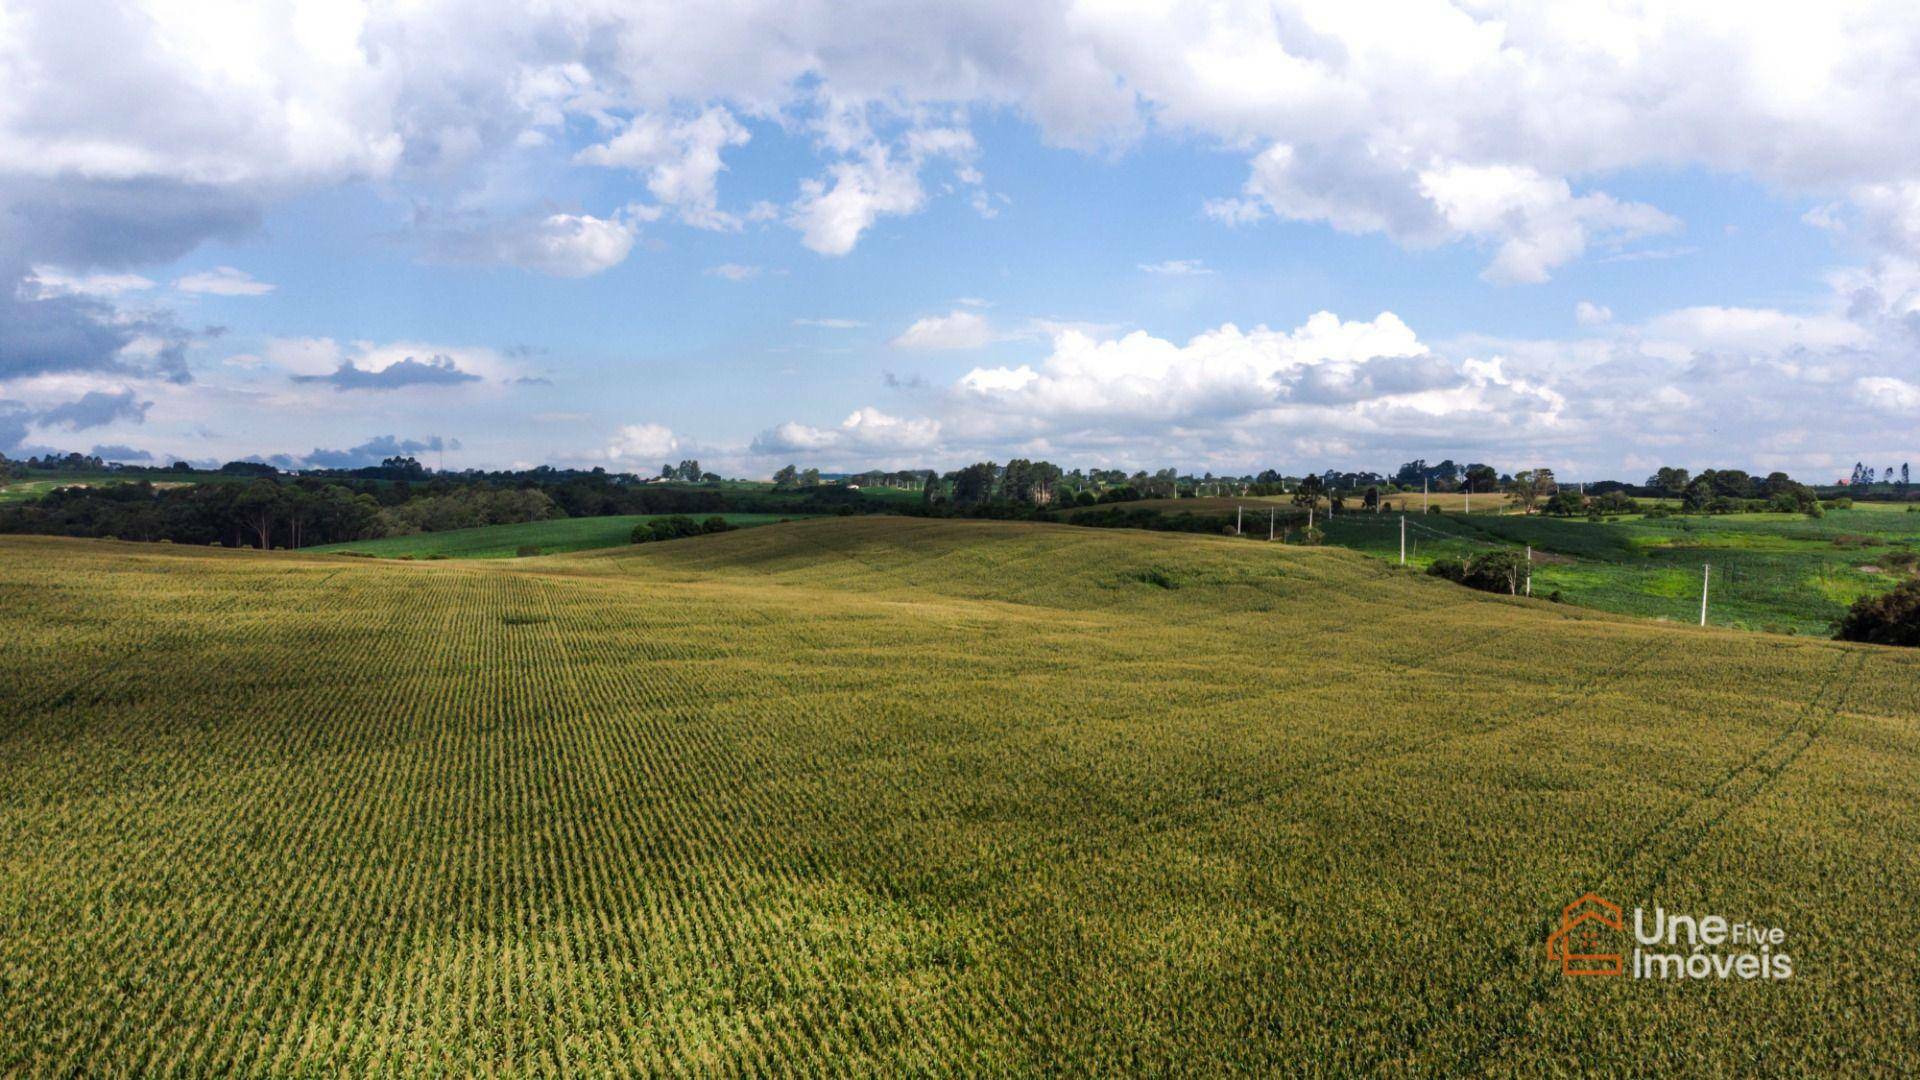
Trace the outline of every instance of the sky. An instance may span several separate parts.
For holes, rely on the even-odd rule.
[[[788,462],[831,470],[957,466],[1024,455],[1076,466],[1224,472],[1391,469],[1414,457],[1553,468],[1562,478],[1637,478],[1664,464],[1780,470],[1818,481],[1915,457],[1920,401],[1920,15],[1909,3],[1114,2],[474,2],[470,0],[0,0],[0,453],[80,450],[131,463],[259,458],[292,467],[362,465],[399,452],[448,469],[563,465],[649,472],[690,457],[723,474],[763,478]]]

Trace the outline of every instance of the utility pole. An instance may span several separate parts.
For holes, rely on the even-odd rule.
[[[1236,510],[1236,535],[1243,535],[1243,507],[1237,505]]]
[[[1464,484],[1465,496],[1465,512],[1471,514],[1471,481],[1469,480]]]
[[[1313,531],[1314,523],[1314,516],[1315,504],[1310,502],[1309,507],[1309,532]]]
[[[1275,526],[1277,509],[1270,506],[1269,519],[1269,541],[1271,542],[1275,536]]]
[[[1428,510],[1428,495],[1429,481],[1427,477],[1423,475],[1423,497],[1422,510],[1423,516]]]
[[[1710,564],[1703,564],[1703,581],[1700,618],[1700,625],[1703,627],[1707,625],[1708,599],[1710,576]]]
[[[1407,555],[1406,548],[1406,519],[1404,513],[1400,516],[1400,565],[1405,566]]]
[[[1531,547],[1529,543],[1526,548],[1526,571],[1525,594],[1530,597],[1531,595]]]

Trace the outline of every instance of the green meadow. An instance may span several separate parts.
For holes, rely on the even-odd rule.
[[[1633,516],[1604,522],[1517,514],[1409,515],[1408,560],[1421,568],[1441,556],[1465,557],[1502,547],[1532,546],[1537,554],[1532,593],[1537,597],[1557,596],[1568,603],[1654,619],[1697,622],[1703,580],[1710,564],[1709,621],[1711,625],[1799,634],[1824,634],[1855,598],[1888,590],[1913,572],[1920,559],[1920,516],[1897,507],[1863,504],[1853,509],[1830,511],[1817,520],[1790,514],[1693,515],[1652,518]],[[1400,527],[1397,514],[1339,516],[1327,525],[1328,542],[1397,561]]]
[[[629,544],[633,526],[669,515],[622,515],[540,521],[398,536],[315,547],[311,551],[365,554],[385,558],[442,558],[483,559],[516,557],[523,548],[537,548],[539,554],[547,555]],[[717,515],[739,528],[765,525],[789,519],[776,514],[695,514],[696,521]]]

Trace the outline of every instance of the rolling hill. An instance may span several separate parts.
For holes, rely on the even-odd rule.
[[[525,547],[537,548],[541,554],[557,554],[629,544],[634,525],[670,515],[614,515],[516,523],[353,541],[306,549],[317,553],[352,552],[387,558],[513,558]],[[749,527],[789,520],[775,514],[700,514],[696,520],[718,515],[737,527]]]
[[[1005,523],[857,517],[535,560],[411,562],[12,537],[0,545],[0,1022],[5,1073],[1008,1072],[1908,1072],[1920,1066],[1920,991],[1910,967],[1920,924],[1920,736],[1913,693],[1920,658],[1894,650],[1661,624],[1472,592],[1345,551],[1181,535]],[[1544,948],[1564,906],[1590,890],[1623,905],[1721,913],[1784,929],[1793,979],[1666,982],[1565,977]]]

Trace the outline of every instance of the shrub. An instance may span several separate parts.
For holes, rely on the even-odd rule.
[[[1886,594],[1857,599],[1836,626],[1836,639],[1840,640],[1911,647],[1920,646],[1920,580],[1908,580]]]
[[[1171,572],[1159,567],[1149,567],[1126,574],[1129,579],[1168,590],[1178,589],[1180,584],[1176,576]]]
[[[728,523],[724,517],[717,515],[713,515],[703,520],[701,524],[702,532],[710,534],[719,533],[731,530],[736,527]],[[842,508],[850,511],[852,508]]]
[[[1585,508],[1583,499],[1577,490],[1569,488],[1561,488],[1545,502],[1541,511],[1549,516],[1571,517],[1581,513]]]
[[[1629,514],[1638,512],[1641,508],[1636,501],[1621,491],[1608,491],[1594,497],[1591,504],[1593,509],[1603,514]]]
[[[527,557],[538,556],[542,554],[541,548],[536,545],[521,545],[516,548],[516,557]]]
[[[1522,555],[1511,551],[1491,551],[1475,557],[1467,565],[1466,574],[1461,583],[1480,590],[1501,593],[1516,593],[1524,583],[1527,572],[1526,561]]]
[[[672,515],[636,525],[630,537],[631,543],[642,543],[670,540],[699,535],[704,531],[703,526],[688,515]]]
[[[1525,582],[1527,570],[1524,557],[1518,553],[1501,550],[1484,553],[1466,561],[1451,557],[1438,558],[1428,567],[1428,573],[1483,591],[1505,594],[1516,593]]]

